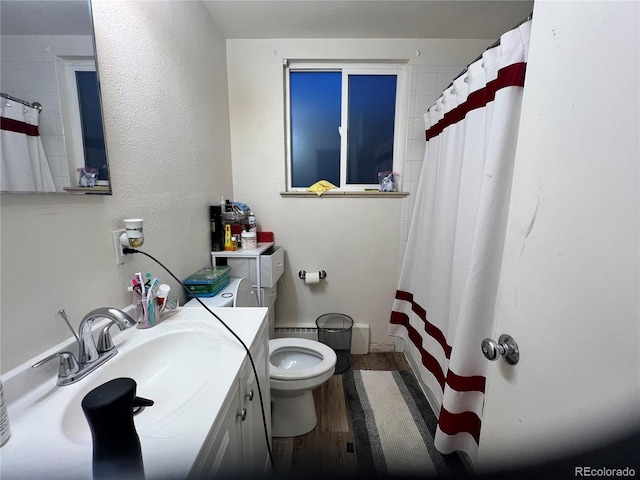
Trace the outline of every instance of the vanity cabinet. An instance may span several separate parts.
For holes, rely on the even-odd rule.
[[[271,430],[270,390],[268,368],[268,325],[266,308],[234,308],[214,307],[213,311],[237,336],[233,335],[202,306],[180,307],[169,317],[152,328],[117,330],[112,336],[119,353],[83,379],[63,387],[56,385],[58,366],[54,361],[40,369],[31,368],[37,361],[61,350],[69,350],[75,347],[76,337],[67,338],[63,348],[55,347],[38,355],[1,377],[11,424],[12,437],[2,446],[0,478],[45,478],[49,480],[92,480],[92,436],[81,406],[82,400],[89,391],[115,378],[128,377],[137,381],[137,395],[154,400],[154,404],[133,418],[140,441],[145,475],[149,479],[182,480],[186,478],[239,477],[251,478],[264,477],[271,473],[257,387],[258,379],[262,390],[269,439]],[[248,347],[257,369],[254,375],[249,358],[238,338]],[[99,320],[96,330],[101,330],[109,320]]]
[[[270,468],[270,462],[267,448],[258,387],[253,369],[247,357],[244,363],[239,382],[239,389],[240,411],[243,463],[245,469],[258,474],[268,472]],[[268,353],[268,340],[261,346],[260,351],[253,357],[259,376],[259,381],[264,403],[267,431],[271,432],[271,410],[269,376],[267,363]],[[268,438],[271,442],[270,432]]]
[[[243,477],[260,476],[268,474],[270,470],[270,464],[264,431],[263,420],[256,378],[248,356],[246,356],[236,380],[227,395],[226,399],[190,473],[190,477],[199,478],[207,478],[215,476]],[[269,440],[271,440],[271,421],[269,376],[267,360],[268,356],[268,346],[267,325],[265,321],[253,346],[250,350],[257,370],[263,398]],[[225,368],[222,364],[214,368]]]

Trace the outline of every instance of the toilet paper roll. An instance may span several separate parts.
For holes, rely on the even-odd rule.
[[[320,281],[320,276],[319,272],[307,272],[305,275],[305,284],[309,285],[312,284],[318,284]]]

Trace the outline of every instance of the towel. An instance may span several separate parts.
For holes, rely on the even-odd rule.
[[[325,180],[321,180],[308,187],[307,191],[316,193],[319,197],[328,190],[338,188],[331,183]]]

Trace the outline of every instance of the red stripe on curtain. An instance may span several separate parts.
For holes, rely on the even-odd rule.
[[[473,412],[452,413],[441,407],[438,423],[438,425],[441,431],[449,435],[454,435],[460,433],[469,433],[474,439],[477,444],[479,444],[481,421],[479,417]]]
[[[428,141],[441,133],[446,128],[451,125],[455,124],[464,119],[469,112],[475,109],[482,108],[495,99],[495,95],[497,91],[503,88],[514,86],[524,86],[526,67],[526,63],[522,62],[510,65],[499,70],[496,79],[488,82],[486,86],[469,94],[467,100],[444,115],[443,119],[430,128],[426,130],[425,134]]]
[[[477,391],[483,393],[485,392],[486,378],[483,376],[459,376],[449,369],[447,373],[446,383],[454,390],[462,392],[471,391]]]
[[[10,131],[21,133],[31,136],[39,136],[38,127],[30,124],[9,118],[1,117],[0,122],[0,129]]]
[[[422,344],[423,339],[419,332],[410,324],[408,316],[401,312],[391,311],[390,323],[404,326],[407,330],[409,338],[421,354],[423,364],[436,379],[443,390],[446,383],[452,389],[461,392],[472,391],[485,392],[486,378],[483,376],[459,376],[448,368],[446,378],[438,361],[428,352],[424,348]],[[425,312],[424,316],[419,316],[425,324],[425,332],[435,339],[442,347],[448,360],[450,357],[451,347],[449,347],[443,334],[439,329],[427,321]],[[412,303],[412,311],[417,314],[426,311],[413,300],[413,295],[409,292],[397,290],[396,299]]]
[[[408,316],[404,313],[392,311],[391,316],[390,323],[404,326],[407,330],[409,338],[411,341],[417,348],[421,356],[422,363],[427,370],[433,375],[443,391],[444,391],[445,381],[445,375],[438,361],[422,347],[422,338],[418,331],[414,327],[410,325]]]
[[[395,299],[402,300],[412,303],[411,304],[412,311],[425,323],[425,331],[439,343],[444,350],[446,358],[449,359],[451,354],[451,348],[448,344],[444,335],[441,330],[427,320],[426,310],[414,301],[413,293],[397,290]]]

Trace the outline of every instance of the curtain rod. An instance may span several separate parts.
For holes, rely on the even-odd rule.
[[[479,55],[471,62],[456,76],[455,76],[451,82],[445,89],[446,90],[452,86],[455,81],[467,72],[470,65],[481,59],[484,53],[485,52],[500,45],[500,39],[499,39],[485,49],[483,53]],[[529,16],[510,29],[509,31],[513,30],[517,28],[523,24],[531,20],[533,15],[533,11]]]
[[[21,99],[12,96],[5,93],[0,92],[1,97],[10,100],[17,102],[29,107],[34,108],[40,113],[41,113],[43,108],[41,104],[37,102],[35,102],[31,103]]]

